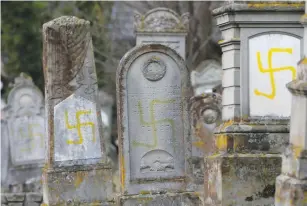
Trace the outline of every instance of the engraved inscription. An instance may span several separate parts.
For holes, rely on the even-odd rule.
[[[166,72],[166,65],[158,58],[154,56],[153,55],[144,65],[143,70],[143,74],[145,77],[146,78],[151,81],[157,81],[163,78]]]

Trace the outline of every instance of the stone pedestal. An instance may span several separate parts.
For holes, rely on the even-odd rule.
[[[290,144],[284,153],[283,157],[282,174],[276,178],[275,206],[300,205],[307,205],[307,129],[307,76],[307,40],[307,3],[306,1],[305,15],[301,19],[305,29],[304,34],[304,57],[298,64],[298,72],[297,79],[287,84],[287,87],[292,94],[292,107],[291,116],[290,139]]]
[[[222,33],[223,39],[219,42],[223,50],[222,61],[223,76],[222,83],[223,89],[222,106],[222,117],[223,123],[215,130],[215,153],[205,158],[206,169],[205,178],[205,205],[272,205],[274,201],[274,192],[275,178],[281,173],[281,153],[288,142],[288,123],[291,107],[290,108],[291,97],[284,85],[296,77],[296,63],[300,58],[303,50],[302,43],[303,29],[298,19],[303,12],[304,4],[296,2],[286,3],[231,2],[213,11],[217,19],[217,23]]]

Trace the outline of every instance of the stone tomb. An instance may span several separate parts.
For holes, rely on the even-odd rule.
[[[173,49],[180,54],[183,59],[185,59],[186,53],[186,36],[188,31],[189,15],[188,13],[185,13],[180,16],[175,12],[167,8],[156,8],[149,11],[144,15],[137,13],[135,15],[135,20],[134,24],[136,35],[136,45],[145,44],[161,44],[169,47]]]
[[[139,195],[134,201],[149,197],[141,195],[142,194],[165,192],[171,192],[188,191],[191,184],[187,178],[191,173],[191,164],[189,160],[191,156],[190,126],[188,112],[188,101],[191,90],[189,80],[189,73],[183,62],[183,59],[171,49],[162,45],[151,44],[137,47],[129,51],[121,61],[117,71],[117,91],[118,117],[120,160],[121,191],[123,195]],[[127,205],[124,200],[128,197],[122,197],[121,205]],[[130,205],[135,205],[131,203],[133,198],[128,200]],[[153,200],[159,197],[155,196]]]
[[[43,95],[33,83],[31,77],[30,77],[22,73],[15,80],[14,87],[9,94],[8,99],[8,106],[3,109],[4,113],[4,123],[3,127],[7,124],[7,128],[1,128],[8,131],[3,134],[9,136],[1,138],[3,139],[8,138],[10,151],[10,156],[8,176],[6,180],[8,184],[23,184],[28,180],[32,178],[40,179],[41,172],[40,168],[44,160],[45,154],[45,139],[44,118]]]

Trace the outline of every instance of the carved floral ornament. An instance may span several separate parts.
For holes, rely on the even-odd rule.
[[[138,32],[154,32],[161,33],[165,32],[172,33],[178,32],[176,33],[187,33],[189,28],[188,29],[189,21],[189,13],[184,13],[184,14],[180,16],[175,12],[169,9],[165,8],[158,8],[151,10],[143,15],[139,13],[135,13],[134,17],[135,19],[134,23],[135,31]]]

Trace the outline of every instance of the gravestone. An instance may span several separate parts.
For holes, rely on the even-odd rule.
[[[307,197],[306,199],[307,189],[307,138],[306,128],[307,122],[307,115],[306,111],[307,101],[307,60],[307,3],[305,0],[305,14],[301,18],[301,22],[304,27],[304,57],[298,62],[297,69],[297,78],[286,85],[287,87],[292,94],[292,103],[290,127],[290,144],[284,152],[283,155],[282,173],[277,177],[276,181],[275,206],[298,205],[307,205]]]
[[[203,160],[204,156],[208,156],[214,152],[213,148],[214,144],[214,130],[221,122],[221,95],[216,93],[205,93],[205,94],[193,96],[190,100],[190,114],[191,122],[192,150],[193,180],[196,186],[196,191],[203,191],[204,177],[204,162]]]
[[[181,204],[192,205],[200,205],[198,197],[188,192],[192,191],[191,187],[193,183],[190,179],[191,173],[191,150],[190,125],[188,107],[188,103],[191,93],[191,89],[189,79],[189,73],[181,57],[172,49],[163,45],[157,44],[150,44],[136,47],[129,51],[121,60],[117,72],[117,102],[118,128],[121,192],[120,205],[177,205]]]
[[[33,83],[32,79],[25,74],[21,73],[19,77],[15,78],[14,86],[8,96],[8,105],[3,110],[4,120],[2,127],[3,131],[2,144],[5,144],[1,147],[9,153],[4,155],[5,160],[3,166],[7,164],[9,168],[7,172],[6,183],[14,188],[16,186],[20,188],[25,184],[26,188],[34,191],[31,192],[40,192],[40,187],[39,185],[41,173],[41,169],[43,165],[45,154],[45,136],[44,117],[43,96],[41,92]]]
[[[206,169],[208,173],[205,177],[205,205],[274,205],[275,180],[281,171],[281,153],[289,140],[289,131],[288,127],[291,101],[290,94],[284,85],[296,77],[296,62],[301,58],[303,47],[303,28],[298,19],[303,13],[304,3],[298,2],[246,2],[229,2],[213,11],[222,34],[223,38],[219,43],[222,49],[222,63],[223,75],[222,84],[223,88],[222,101],[222,117],[223,123],[216,129],[215,140],[216,153],[205,158]]]
[[[220,63],[215,60],[206,60],[200,63],[200,64],[195,70],[191,71],[191,83],[194,91],[194,95],[200,95],[206,93],[212,93],[214,89],[215,88],[219,85],[221,85],[222,75],[222,69]]]
[[[184,60],[186,57],[186,36],[188,31],[189,19],[189,14],[185,13],[180,16],[175,12],[167,8],[156,8],[149,11],[144,15],[137,13],[135,15],[135,20],[134,24],[136,35],[136,45],[145,44],[162,44],[171,48],[181,55]]]
[[[101,111],[97,98],[98,92],[93,50],[92,40],[90,32],[90,22],[76,17],[68,16],[63,16],[43,24],[43,62],[45,81],[47,119],[46,123],[48,140],[47,159],[46,167],[43,174],[44,196],[44,203],[49,205],[84,204],[101,204],[108,205],[113,204],[112,189],[112,181],[111,166],[107,161],[102,128]]]

